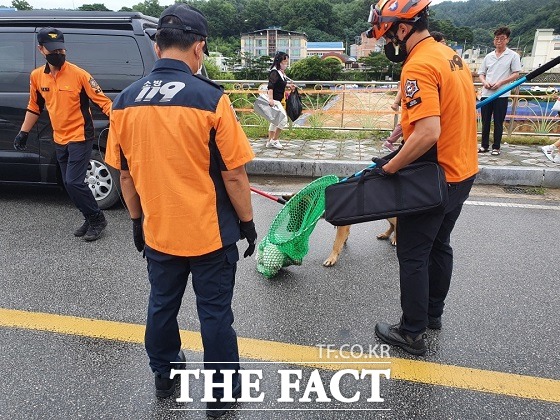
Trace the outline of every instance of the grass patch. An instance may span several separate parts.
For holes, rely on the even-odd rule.
[[[350,140],[357,140],[379,139],[385,135],[376,130],[358,131],[339,130],[313,129],[291,128],[283,131],[279,139],[302,140]],[[264,127],[263,126],[255,127],[243,126],[243,129],[248,138],[252,139],[265,138],[268,136],[268,126]]]
[[[544,196],[546,192],[546,189],[543,187],[532,187],[527,190],[533,195],[540,195]]]
[[[380,140],[386,138],[388,134],[388,131],[370,130],[331,130],[319,128],[288,128],[282,132],[280,139],[301,140],[309,141],[316,140],[371,140],[369,139]],[[532,136],[516,136],[508,137],[504,135],[501,141],[513,145],[546,145],[554,143],[557,138],[552,138],[548,136],[530,135]],[[267,138],[268,134],[268,123],[257,126],[243,126],[243,130],[249,139]],[[480,135],[477,140],[480,144]]]
[[[246,135],[249,139],[253,139],[266,138],[268,137],[268,127],[260,126],[242,126],[243,129]]]
[[[553,143],[556,139],[550,137],[544,136],[539,136],[536,135],[532,136],[513,136],[511,137],[503,136],[502,141],[514,145],[547,145]]]

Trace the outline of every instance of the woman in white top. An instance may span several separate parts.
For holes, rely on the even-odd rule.
[[[285,92],[287,84],[291,90],[295,89],[293,84],[284,73],[288,65],[289,55],[279,50],[275,55],[273,62],[270,69],[268,85],[268,100],[270,107],[274,106],[282,111],[284,116],[278,125],[276,126],[271,123],[269,127],[268,138],[266,145],[266,147],[273,147],[279,149],[283,149],[283,147],[278,139],[282,130],[286,127],[288,122],[286,113],[283,105]]]

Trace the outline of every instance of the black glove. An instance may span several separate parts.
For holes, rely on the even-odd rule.
[[[372,160],[376,165],[371,171],[372,174],[376,174],[382,176],[390,176],[394,174],[387,173],[383,168],[384,165],[388,163],[388,160],[382,158],[374,157],[373,156]]]
[[[132,219],[133,229],[133,238],[134,244],[136,248],[140,253],[144,250],[145,244],[143,233],[142,221],[141,218],[135,218],[137,219]]]
[[[14,140],[14,149],[17,150],[22,151],[26,149],[26,144],[28,137],[29,133],[24,131],[20,131]]]
[[[241,239],[246,239],[249,245],[244,254],[244,258],[250,256],[254,253],[255,247],[255,242],[257,238],[257,234],[253,220],[245,222],[240,221],[240,227]]]

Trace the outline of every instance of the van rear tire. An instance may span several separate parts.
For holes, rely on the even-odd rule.
[[[86,173],[85,181],[97,202],[100,209],[104,210],[112,207],[121,200],[120,175],[118,171],[106,164],[100,151],[95,149],[92,152],[92,153]]]

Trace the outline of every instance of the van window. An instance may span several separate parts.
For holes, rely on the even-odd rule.
[[[119,92],[144,75],[144,66],[140,51],[136,41],[133,37],[124,35],[102,35],[74,34],[65,32],[65,44],[67,51],[67,60],[79,66],[91,74],[96,80],[104,91],[114,90]]]
[[[35,68],[34,59],[35,35],[32,33],[2,33],[0,40],[0,91],[5,92],[29,92],[29,79],[31,71]]]

